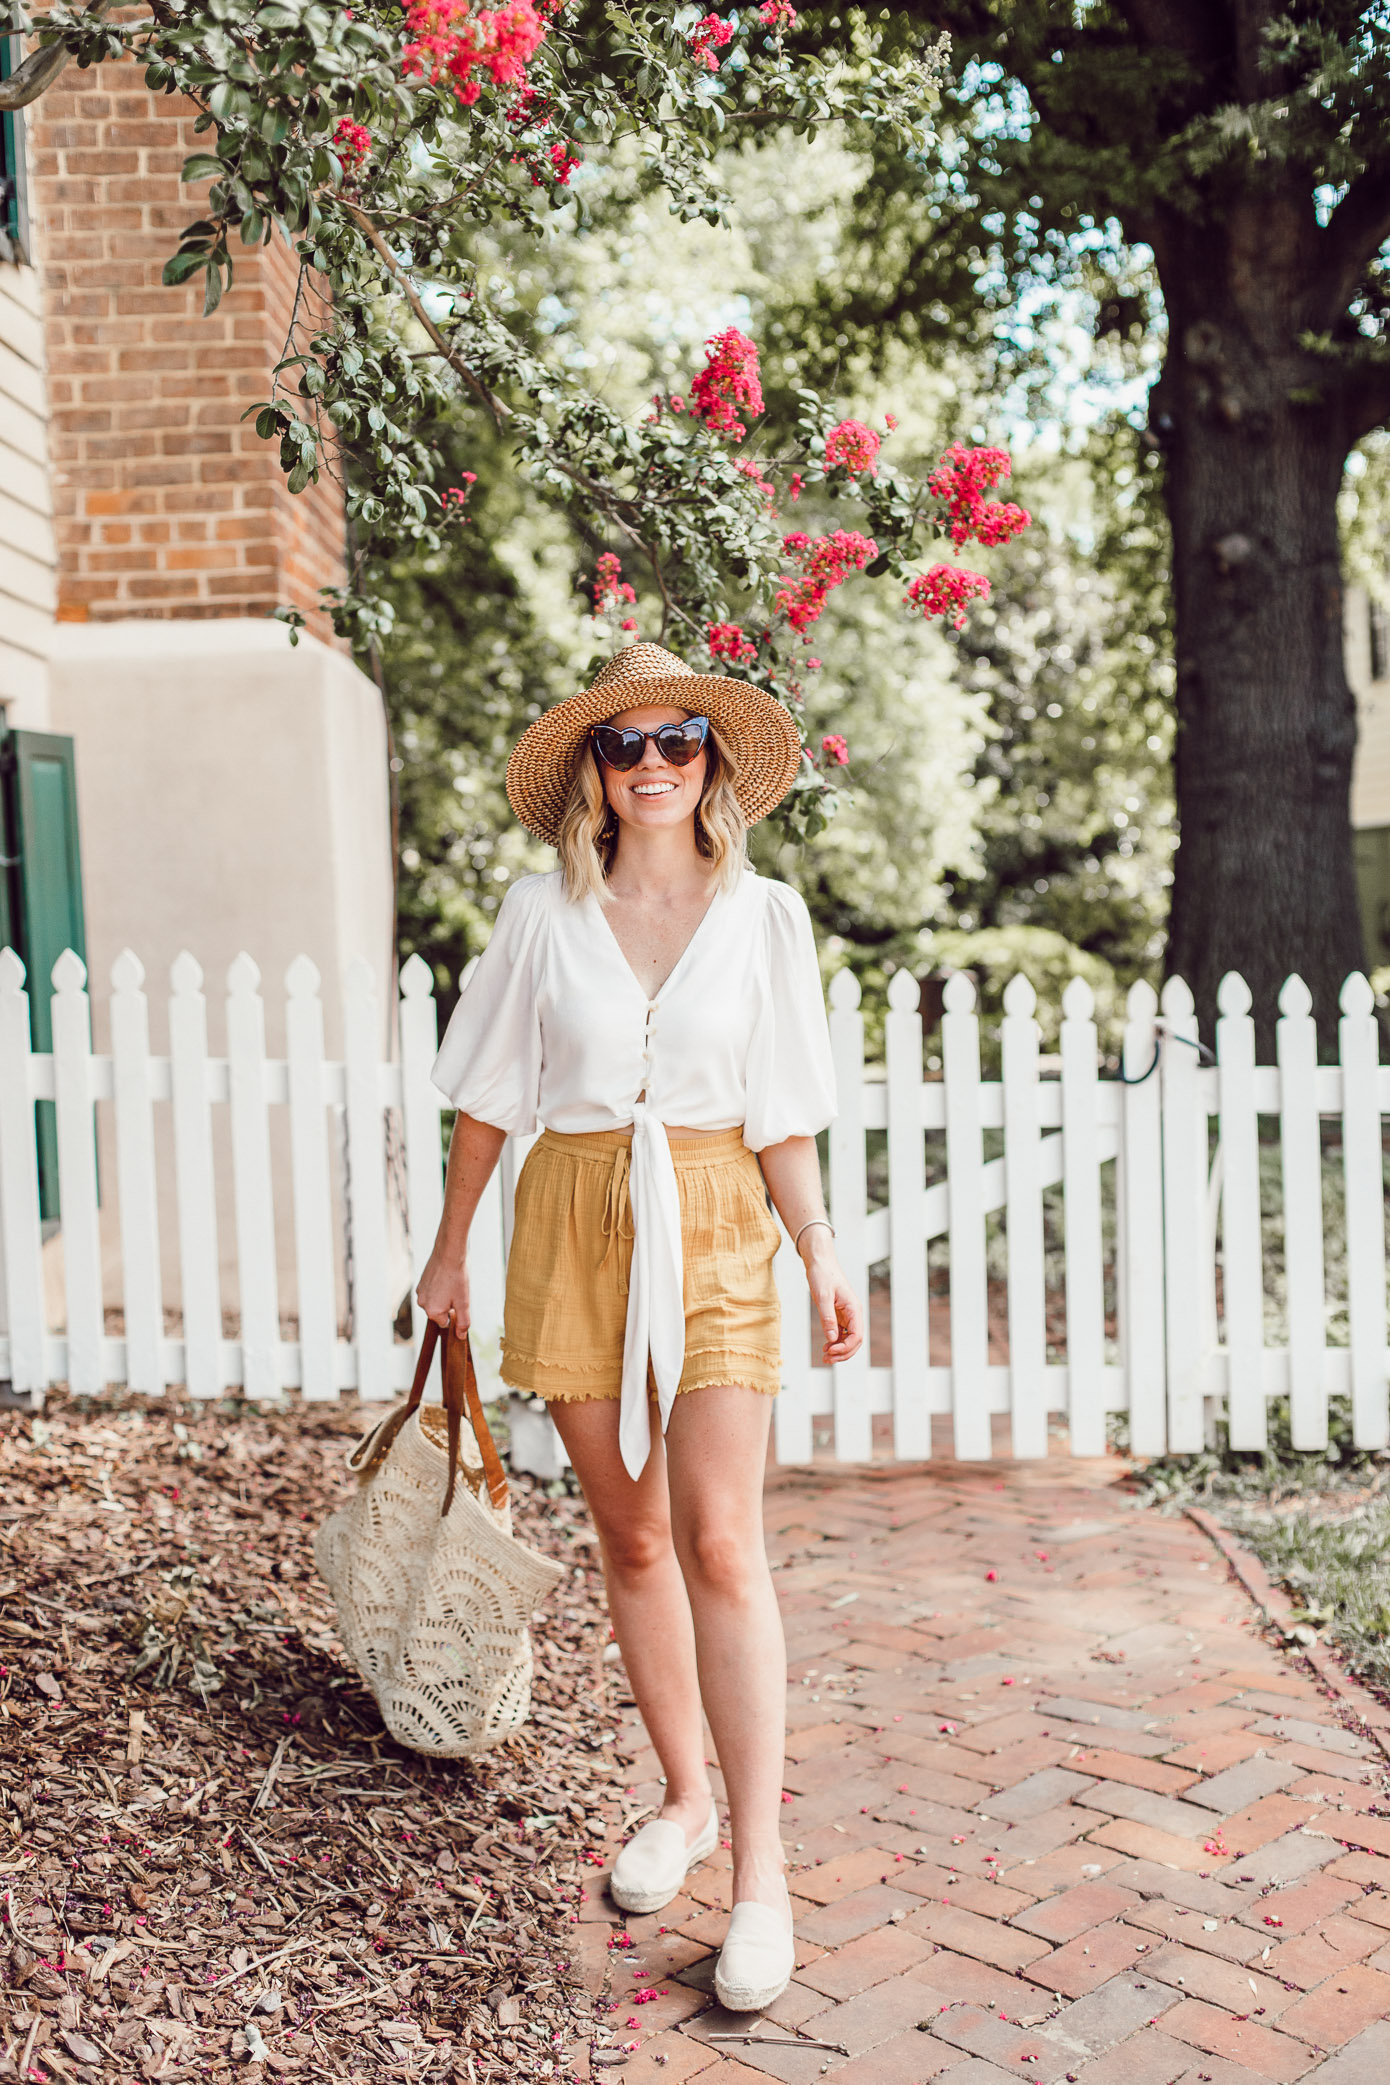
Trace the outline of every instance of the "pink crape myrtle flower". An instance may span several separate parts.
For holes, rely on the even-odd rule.
[[[688,409],[710,432],[724,434],[741,441],[748,430],[736,412],[739,407],[756,416],[764,410],[756,343],[732,326],[706,343],[706,367],[693,379]]]
[[[849,751],[846,739],[841,734],[829,734],[822,738],[822,750],[827,759],[838,765],[847,765],[849,760]]]
[[[966,626],[965,604],[972,599],[988,600],[991,590],[989,580],[982,575],[953,565],[937,564],[911,582],[904,597],[905,603],[919,610],[926,619],[941,617],[948,619],[957,630]]]
[[[574,153],[569,145],[560,140],[550,146],[549,156],[555,181],[562,186],[567,186],[574,170],[580,163],[578,155]]]
[[[526,67],[546,37],[546,22],[531,0],[513,0],[497,10],[474,10],[470,0],[407,0],[401,75],[425,79],[432,85],[449,80],[461,105],[473,106],[482,88],[476,73],[485,72],[495,87],[526,88]]]
[[[691,56],[694,62],[711,71],[718,71],[719,60],[714,55],[714,50],[724,48],[732,41],[734,26],[711,12],[701,19],[689,34],[687,40]]]
[[[723,658],[733,663],[746,663],[756,657],[757,646],[737,624],[725,622],[708,624],[707,633],[708,647],[712,658]]]
[[[467,517],[463,514],[463,509],[476,482],[476,473],[463,472],[461,485],[447,488],[441,496],[441,505],[446,519],[466,524]]]
[[[880,436],[861,421],[846,419],[832,428],[826,438],[825,459],[827,467],[842,465],[852,474],[876,475],[876,460],[881,444]]]
[[[506,120],[516,128],[547,128],[551,121],[545,99],[539,90],[529,86],[523,86],[506,112]]]
[[[780,33],[794,27],[798,19],[797,11],[789,4],[789,0],[764,0],[759,9],[759,17],[763,24],[775,33]]]
[[[734,468],[749,479],[762,493],[769,511],[775,511],[776,489],[765,476],[760,461],[752,458],[735,459]]]
[[[1030,524],[1030,514],[1014,504],[986,503],[985,493],[1011,472],[1010,452],[1001,448],[968,448],[957,442],[945,451],[928,481],[928,490],[945,505],[950,539],[957,548],[972,538],[988,545],[1004,543]]]
[[[801,569],[800,574],[782,579],[775,597],[775,610],[785,616],[792,628],[802,633],[821,616],[828,593],[842,582],[850,569],[862,570],[878,553],[874,540],[854,531],[836,530],[833,534],[813,539],[801,531],[788,533],[783,540],[784,551]]]
[[[635,605],[636,597],[633,587],[621,578],[622,567],[620,558],[614,553],[604,553],[597,559],[595,576],[591,584],[594,615],[602,615],[610,606]]]
[[[370,131],[344,115],[336,124],[332,140],[332,148],[340,161],[345,175],[355,172],[362,164],[370,153],[372,142]]]

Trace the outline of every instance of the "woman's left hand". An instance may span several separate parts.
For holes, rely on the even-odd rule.
[[[805,1234],[806,1243],[801,1253],[805,1266],[811,1297],[823,1330],[823,1364],[846,1362],[858,1351],[863,1342],[864,1322],[862,1305],[847,1281],[827,1233],[818,1226]]]

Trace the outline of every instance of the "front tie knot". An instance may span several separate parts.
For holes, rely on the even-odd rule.
[[[609,1180],[601,1226],[602,1233],[608,1241],[600,1265],[600,1273],[606,1267],[619,1237],[631,1239],[634,1234],[629,1191],[630,1147],[624,1143],[618,1150]]]
[[[619,1444],[625,1468],[634,1479],[640,1475],[649,1454],[651,1440],[647,1392],[648,1364],[656,1387],[660,1424],[664,1432],[682,1373],[685,1355],[681,1221],[679,1193],[666,1129],[643,1101],[634,1104],[630,1172],[627,1177],[633,1242],[620,1397]]]

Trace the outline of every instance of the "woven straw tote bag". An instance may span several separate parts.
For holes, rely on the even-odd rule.
[[[480,1402],[468,1339],[445,1338],[442,1366],[445,1410],[420,1406],[440,1328],[427,1325],[408,1401],[356,1442],[346,1460],[359,1479],[355,1496],[316,1531],[314,1557],[337,1605],[339,1631],[350,1659],[372,1691],[391,1737],[421,1753],[454,1758],[479,1754],[519,1731],[529,1714],[532,1661],[528,1624],[534,1608],[564,1574],[564,1568],[519,1541],[511,1532],[508,1483]],[[465,1409],[481,1456],[481,1467],[463,1461],[460,1446]]]

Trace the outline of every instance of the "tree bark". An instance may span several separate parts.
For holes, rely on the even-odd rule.
[[[1364,967],[1349,802],[1356,733],[1355,703],[1344,669],[1337,498],[1353,433],[1335,377],[1299,345],[1316,268],[1309,235],[1316,236],[1306,198],[1289,196],[1285,210],[1267,195],[1219,224],[1169,223],[1156,243],[1170,325],[1169,356],[1150,402],[1150,428],[1165,451],[1173,552],[1177,719],[1175,784],[1180,823],[1167,966],[1193,988],[1204,1031],[1210,1036],[1221,976],[1237,970],[1251,989],[1262,1051],[1272,1051],[1279,988],[1292,972],[1306,980],[1324,1041],[1335,1036],[1339,990],[1349,971]]]

